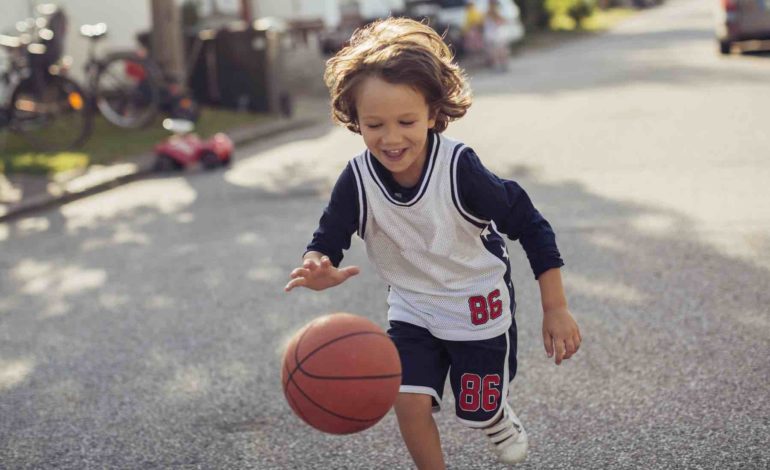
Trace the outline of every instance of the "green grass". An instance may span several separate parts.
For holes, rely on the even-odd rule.
[[[94,164],[106,164],[129,156],[151,151],[154,145],[171,134],[162,128],[162,117],[158,117],[155,122],[143,129],[133,130],[117,128],[101,117],[97,115],[91,137],[82,148],[71,151],[53,152],[38,152],[32,149],[18,136],[3,131],[0,137],[0,172],[5,173],[55,174],[61,172],[82,169]],[[258,123],[270,119],[270,115],[238,112],[205,107],[196,126],[196,132],[204,138],[218,132],[249,124]]]
[[[574,21],[569,16],[556,17],[555,23],[551,23],[551,28],[547,30],[528,32],[521,46],[527,50],[547,49],[571,41],[591,36],[606,30],[634,14],[637,10],[620,8],[613,8],[605,10],[597,9],[594,15],[584,20],[583,28],[578,28]]]
[[[591,16],[583,20],[583,25],[577,25],[573,18],[569,17],[565,10],[556,9],[551,19],[550,28],[555,31],[570,31],[581,30],[587,32],[600,32],[608,29],[625,19],[633,15],[637,11],[629,8],[612,8],[605,10],[597,8]]]

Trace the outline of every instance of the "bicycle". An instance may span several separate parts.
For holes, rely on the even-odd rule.
[[[90,93],[95,107],[112,124],[124,128],[138,128],[143,127],[153,120],[158,113],[161,99],[162,74],[159,68],[141,51],[120,51],[109,53],[101,59],[96,56],[96,47],[99,41],[107,35],[107,25],[102,23],[91,25],[82,25],[79,34],[89,40],[88,57],[84,68]]]
[[[83,144],[91,134],[92,120],[86,96],[79,85],[71,79],[57,73],[50,56],[51,49],[45,43],[54,37],[44,34],[45,41],[39,41],[40,37],[36,34],[24,32],[20,36],[0,35],[0,47],[5,50],[9,65],[0,71],[0,88],[4,92],[0,98],[0,129],[6,128],[19,135],[32,147],[41,151],[50,151],[76,148]]]
[[[200,111],[196,104],[190,97],[179,92],[180,88],[168,83],[160,69],[143,48],[136,51],[114,51],[99,59],[96,53],[98,42],[107,35],[107,25],[103,23],[81,25],[80,34],[89,40],[88,58],[86,62],[85,69],[94,105],[108,121],[119,127],[128,128],[140,128],[150,123],[160,111],[166,111],[173,116],[196,120]]]

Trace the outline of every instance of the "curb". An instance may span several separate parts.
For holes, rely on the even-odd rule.
[[[113,165],[93,167],[80,176],[66,182],[52,182],[55,194],[48,192],[24,197],[18,203],[8,204],[4,209],[0,203],[0,222],[8,222],[33,212],[63,204],[131,182],[153,173],[154,154],[146,153],[134,156]],[[320,123],[318,119],[305,118],[293,120],[283,120],[260,125],[253,127],[242,127],[233,129],[226,132],[236,145],[247,144],[263,138],[276,136],[280,134],[313,126]]]

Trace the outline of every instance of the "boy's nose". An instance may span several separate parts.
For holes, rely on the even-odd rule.
[[[400,133],[395,129],[389,128],[391,129],[387,129],[382,138],[383,144],[391,144],[400,143],[401,139]]]

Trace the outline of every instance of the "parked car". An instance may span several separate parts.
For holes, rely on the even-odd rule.
[[[733,43],[751,40],[770,40],[770,0],[715,0],[716,34],[720,52],[724,54],[730,54]]]

